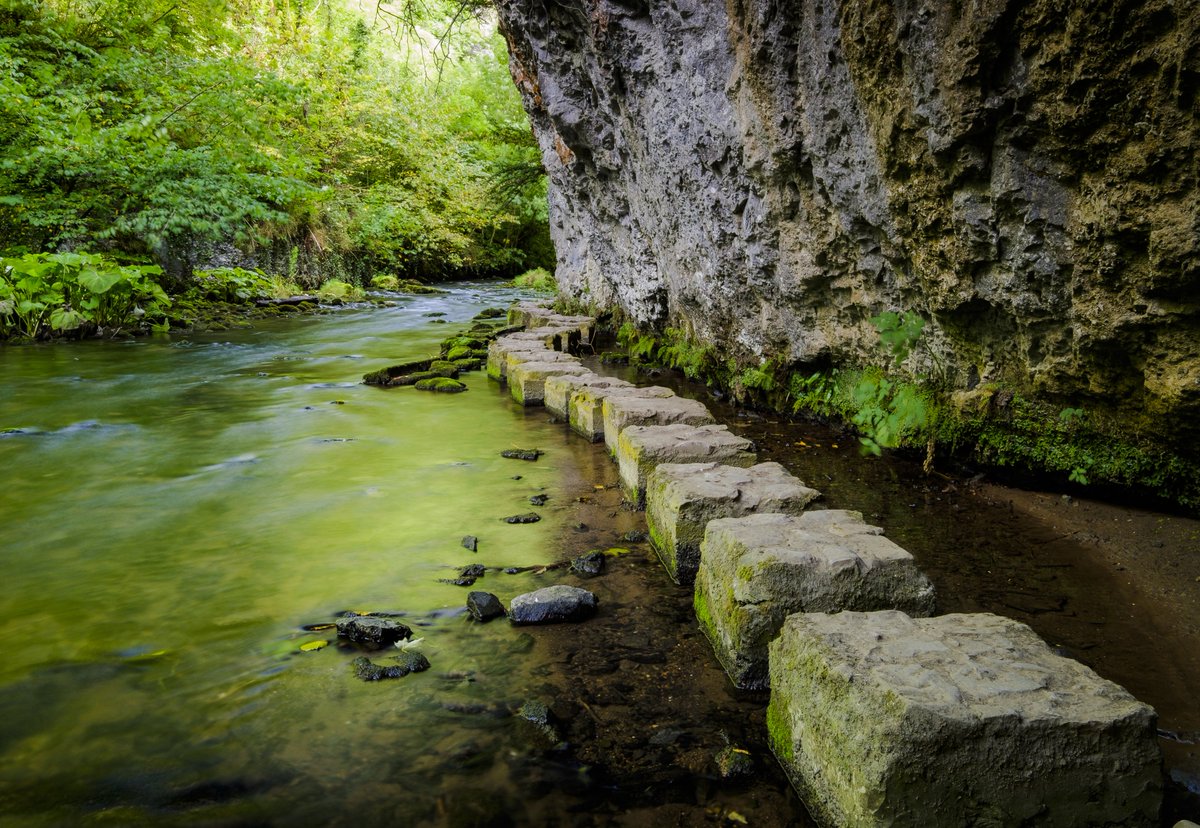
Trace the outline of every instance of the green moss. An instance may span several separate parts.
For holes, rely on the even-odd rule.
[[[467,386],[453,379],[442,377],[432,377],[417,381],[413,386],[418,390],[432,391],[443,393],[459,393],[467,390]]]
[[[454,362],[460,359],[469,358],[472,353],[472,348],[467,346],[457,346],[447,350],[445,357],[448,361]]]
[[[693,607],[700,628],[711,641],[717,641],[717,636],[707,599],[699,583],[697,583],[693,596]]]
[[[514,278],[511,284],[516,287],[531,289],[539,292],[552,293],[557,292],[557,284],[552,273],[543,268],[534,268]]]
[[[793,734],[788,715],[778,695],[773,693],[770,698],[766,713],[766,718],[769,746],[778,759],[786,765],[791,765],[794,761],[794,747]]]

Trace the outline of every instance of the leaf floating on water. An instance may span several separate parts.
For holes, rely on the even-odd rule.
[[[301,627],[302,630],[308,632],[315,632],[334,629],[336,628],[336,624],[332,623],[319,623],[315,624],[305,625]]]
[[[423,637],[414,639],[402,641],[398,641],[394,643],[395,647],[401,650],[408,650],[416,647],[424,641]]]
[[[727,815],[727,819],[731,822],[745,825],[749,823],[744,816],[735,811],[730,811]]]
[[[320,650],[328,646],[329,642],[326,640],[317,640],[303,643],[299,648],[301,652],[312,652]]]

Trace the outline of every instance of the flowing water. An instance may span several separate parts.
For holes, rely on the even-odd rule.
[[[693,621],[689,591],[669,582],[648,546],[626,533],[644,530],[644,516],[621,507],[613,463],[539,410],[521,410],[480,372],[464,375],[468,394],[445,395],[361,386],[363,372],[426,355],[485,306],[506,306],[517,294],[490,284],[459,284],[442,295],[401,299],[397,306],[261,322],[251,330],[146,340],[0,347],[0,429],[19,429],[0,436],[0,551],[5,569],[0,601],[0,823],[7,825],[296,825],[501,826],[809,825],[765,744],[764,695],[733,692]],[[750,416],[675,378],[642,377],[703,399],[723,421],[756,440],[762,460],[776,460],[825,493],[824,506],[859,509],[914,555],[938,588],[943,611],[993,611],[1024,620],[1052,643],[1158,707],[1169,776],[1177,786],[1169,813],[1193,817],[1200,780],[1194,689],[1199,679],[1200,522],[925,475],[905,459],[864,460],[845,436],[818,426]],[[398,680],[365,684],[352,676],[353,647],[299,648],[333,635],[304,629],[348,610],[402,612],[433,669]],[[467,589],[442,582],[473,562],[490,567],[476,587],[510,597],[554,582],[580,583],[600,595],[600,615],[585,624],[529,629],[471,622],[462,611]],[[541,566],[612,545],[628,547],[591,581]],[[750,777],[721,779],[713,759],[724,747],[748,751],[756,767]],[[559,730],[550,738],[512,713],[529,699],[549,704]],[[548,453],[534,463],[500,458],[502,448],[538,446]],[[509,526],[501,518],[533,510],[540,523]],[[477,555],[459,545],[467,534],[480,538]]]
[[[17,824],[277,822],[320,825],[342,820],[415,822],[434,813],[447,762],[461,762],[507,740],[512,724],[501,716],[474,718],[471,732],[445,725],[454,705],[519,703],[538,680],[539,649],[503,624],[475,625],[462,612],[467,589],[442,582],[470,563],[518,568],[552,561],[567,512],[552,500],[536,525],[507,525],[502,517],[530,511],[529,495],[560,490],[591,460],[592,448],[516,408],[478,372],[464,375],[470,392],[453,396],[362,386],[364,371],[437,352],[437,343],[485,306],[506,306],[516,294],[484,285],[458,284],[445,295],[404,299],[397,306],[267,322],[249,330],[157,339],[0,347],[0,428],[20,430],[0,436],[0,542],[5,570],[0,615],[0,812]],[[402,611],[434,668],[402,682],[363,683],[351,677],[352,650],[299,651],[301,645],[333,636],[301,630],[347,609]],[[490,573],[478,584],[504,598],[537,586],[532,576]],[[528,445],[554,449],[538,463],[502,459],[499,450]],[[459,545],[467,533],[479,537],[478,555]]]

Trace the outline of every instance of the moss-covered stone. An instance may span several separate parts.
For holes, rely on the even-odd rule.
[[[431,391],[443,393],[459,393],[468,390],[466,385],[453,379],[445,377],[431,377],[419,381],[414,384],[415,390]]]

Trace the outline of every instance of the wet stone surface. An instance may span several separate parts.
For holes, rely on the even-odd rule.
[[[336,619],[336,629],[338,636],[359,644],[378,647],[385,647],[394,643],[411,637],[412,632],[409,627],[399,622],[387,618],[354,615]]]

